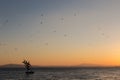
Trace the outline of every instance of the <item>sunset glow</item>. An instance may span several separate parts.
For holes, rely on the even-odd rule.
[[[0,0],[0,65],[9,64],[13,63],[16,64],[23,64],[21,63],[23,59],[28,59],[33,65],[46,66],[78,66],[82,64],[93,64],[101,66],[120,66],[120,9],[119,0]]]

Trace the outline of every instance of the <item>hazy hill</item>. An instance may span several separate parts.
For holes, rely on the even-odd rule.
[[[91,64],[83,63],[82,64],[75,66],[78,67],[102,67],[102,65],[95,64]]]
[[[20,64],[4,64],[6,65],[1,65],[0,68],[24,68],[24,65]],[[32,67],[37,68],[40,66],[32,65]]]
[[[4,65],[1,65],[0,68],[23,68],[24,66],[20,64],[8,64]]]
[[[24,68],[24,65],[20,64],[8,64],[4,65],[1,65],[0,68]],[[75,66],[65,66],[68,67],[105,67],[100,65],[94,64],[90,64],[85,63]],[[57,67],[55,66],[38,66],[33,65],[31,66],[35,68],[44,67]],[[59,67],[66,67],[64,66],[56,66]]]

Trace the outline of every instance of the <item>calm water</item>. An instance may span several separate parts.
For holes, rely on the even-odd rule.
[[[26,75],[24,72],[24,69],[0,69],[0,80],[120,80],[120,68],[81,68],[77,69],[79,68],[75,69],[75,68],[73,69],[59,68],[60,69],[56,68],[51,68],[53,69],[47,68],[48,69],[42,68],[38,68],[40,69],[34,69],[35,73],[30,75]]]

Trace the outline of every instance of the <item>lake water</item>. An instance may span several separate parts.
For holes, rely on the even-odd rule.
[[[5,68],[7,69],[0,69],[0,80],[120,80],[120,68],[67,68],[69,69],[65,68],[46,68],[32,69],[36,72],[35,73],[30,75],[26,75],[24,72],[24,69],[11,69]]]

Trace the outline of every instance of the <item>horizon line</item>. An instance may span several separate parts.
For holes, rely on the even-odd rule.
[[[99,65],[95,64],[97,65],[70,65],[72,66],[65,65],[67,66],[63,65],[32,65],[32,67],[77,67],[75,68],[80,67],[120,67],[120,65]],[[0,65],[0,67],[24,67],[24,65],[22,64],[2,64],[4,65]]]

